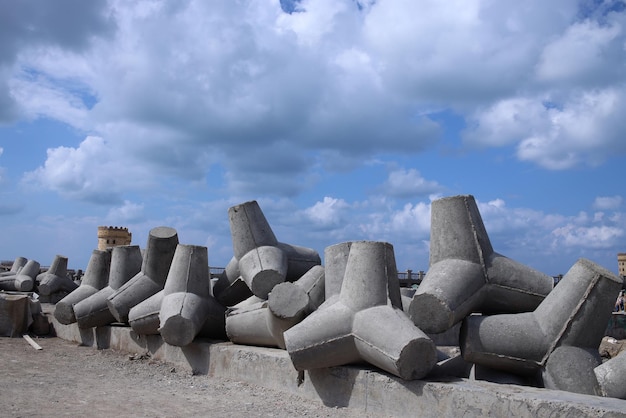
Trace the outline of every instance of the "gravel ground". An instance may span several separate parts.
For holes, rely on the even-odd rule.
[[[46,417],[75,416],[92,417],[191,417],[200,416],[223,417],[241,416],[252,417],[380,417],[355,409],[326,407],[320,402],[236,381],[199,375],[177,370],[173,365],[140,356],[134,356],[110,349],[102,350],[82,346],[57,338],[33,338],[44,349],[36,351],[24,338],[0,338],[0,417]]]

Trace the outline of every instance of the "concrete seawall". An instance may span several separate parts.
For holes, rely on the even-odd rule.
[[[60,338],[100,349],[113,349],[129,353],[141,354],[149,352],[152,358],[171,363],[180,368],[207,377],[223,377],[319,400],[328,406],[346,407],[393,416],[432,417],[484,416],[499,417],[533,417],[580,416],[626,417],[626,401],[522,386],[498,384],[455,378],[406,381],[366,366],[345,366],[299,372],[294,369],[286,350],[232,344],[228,342],[221,342],[197,340],[185,347],[177,347],[165,344],[159,335],[139,336],[130,327],[106,326],[80,330],[76,324],[64,325],[49,315],[56,334]],[[44,305],[44,312],[54,309]]]

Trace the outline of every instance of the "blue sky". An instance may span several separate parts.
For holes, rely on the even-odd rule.
[[[0,259],[9,260],[21,255],[49,266],[57,253],[68,257],[70,268],[85,268],[96,243],[98,225],[126,226],[133,234],[133,243],[144,246],[150,229],[162,225],[176,228],[181,243],[208,246],[210,266],[224,266],[233,255],[227,215],[228,207],[253,199],[257,200],[280,241],[324,251],[326,246],[349,240],[387,241],[394,245],[398,270],[427,270],[431,201],[440,197],[462,194],[475,195],[495,251],[552,275],[566,272],[580,257],[586,257],[617,273],[616,253],[626,251],[626,203],[624,199],[626,140],[626,10],[624,1],[604,1],[362,0],[268,0],[162,1],[0,0]]]

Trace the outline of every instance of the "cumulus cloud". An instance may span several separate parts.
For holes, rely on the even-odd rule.
[[[558,105],[539,97],[508,99],[496,103],[488,109],[476,112],[473,124],[465,133],[465,139],[471,143],[483,146],[501,146],[511,144],[516,144],[516,154],[520,160],[532,162],[548,169],[567,169],[582,165],[596,166],[615,154],[623,153],[626,149],[622,136],[626,123],[620,115],[626,110],[626,90],[623,86],[601,90],[587,91],[571,95]]]
[[[121,196],[125,191],[148,187],[155,184],[156,179],[143,175],[142,168],[129,163],[126,154],[116,152],[115,148],[101,137],[89,136],[77,148],[69,147],[60,147],[47,150],[47,158],[45,164],[33,171],[25,173],[22,180],[23,184],[38,188],[46,188],[73,199],[89,201],[96,203],[109,204],[121,203]]]
[[[59,48],[76,52],[85,51],[96,37],[109,37],[114,29],[114,22],[109,14],[106,0],[98,0],[90,2],[83,2],[75,0],[62,0],[53,4],[34,0],[15,2],[4,0],[0,2],[3,17],[0,29],[0,87],[0,121],[7,121],[19,117],[20,98],[15,96],[15,84],[10,82],[10,76],[5,77],[7,70],[12,67],[20,54],[27,53],[38,48]]]
[[[566,85],[575,84],[584,86],[601,87],[624,78],[620,70],[621,64],[626,56],[626,52],[623,47],[624,35],[620,22],[611,21],[607,22],[600,22],[586,19],[567,28],[561,36],[545,46],[541,54],[537,67],[537,76],[540,81]]]
[[[416,198],[433,194],[442,191],[443,187],[435,181],[424,179],[417,169],[398,169],[390,172],[387,179],[380,189],[387,195],[395,197],[406,198]]]
[[[581,164],[597,164],[613,152],[624,152],[619,134],[624,128],[624,76],[616,69],[623,58],[624,35],[620,26],[624,13],[616,11],[599,17],[590,12],[582,21],[576,4],[560,0],[549,3],[462,1],[455,3],[455,13],[449,13],[449,4],[400,0],[387,2],[321,1],[282,2],[266,1],[237,3],[188,1],[175,6],[164,2],[93,2],[88,5],[67,0],[53,10],[30,1],[6,7],[18,25],[3,38],[0,54],[6,64],[0,71],[7,93],[24,117],[55,119],[103,138],[110,145],[157,172],[165,170],[185,179],[200,179],[216,161],[224,165],[230,190],[236,194],[254,188],[255,178],[279,195],[294,196],[311,177],[312,161],[325,154],[362,162],[375,153],[415,154],[435,146],[443,131],[430,114],[441,109],[453,109],[468,120],[467,142],[474,145],[517,147],[517,158],[553,169],[565,169]],[[425,191],[389,188],[392,193],[430,193]],[[63,11],[69,8],[78,19],[65,20]],[[584,45],[585,61],[575,57]],[[425,181],[420,188],[437,188]],[[43,19],[47,12],[59,19]],[[104,182],[91,182],[92,190]]]
[[[125,200],[121,206],[112,208],[110,209],[106,218],[112,224],[125,224],[131,222],[137,222],[143,219],[144,215],[144,205]]]
[[[304,212],[305,214],[314,225],[319,228],[331,228],[336,227],[346,220],[346,212],[349,206],[343,199],[338,199],[326,196],[321,202],[317,202],[311,207],[307,208]]]
[[[593,209],[604,210],[615,210],[621,207],[623,200],[622,196],[618,195],[613,196],[599,196],[594,200],[593,205]]]
[[[605,249],[615,248],[621,240],[625,233],[624,229],[619,227],[603,225],[604,226],[579,226],[572,224],[568,224],[553,231],[555,242],[566,247],[576,247],[592,249],[600,248]]]

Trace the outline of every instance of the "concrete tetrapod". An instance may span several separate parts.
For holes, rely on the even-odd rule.
[[[74,305],[83,300],[96,293],[108,284],[111,259],[111,251],[107,250],[103,251],[99,250],[93,250],[80,286],[62,299],[55,305],[54,314],[55,318],[62,324],[67,325],[76,322],[74,310]]]
[[[616,295],[621,287],[621,280],[611,272],[586,259],[580,259],[571,268],[555,288],[533,312],[485,316],[473,315],[465,319],[461,328],[461,351],[466,361],[523,375],[531,375],[543,370],[544,383],[548,388],[595,394],[596,383],[583,380],[588,377],[595,364],[589,353],[593,350],[597,351],[610,317]]]
[[[340,293],[342,288],[348,259],[353,242],[345,242],[326,247],[324,252],[326,264],[325,269],[325,299],[329,300]],[[391,303],[395,307],[402,309],[403,305],[395,260],[395,257],[388,257],[387,260],[388,265],[386,267],[388,272],[387,277],[387,293]]]
[[[414,325],[401,309],[392,306],[388,294],[388,275],[397,273],[388,269],[389,265],[395,265],[393,247],[389,243],[360,241],[352,243],[345,270],[345,275],[340,294],[328,300],[317,310],[284,333],[285,344],[295,369],[300,370],[330,367],[364,361],[406,380],[418,379],[425,376],[437,362],[437,350],[431,339]]]
[[[620,352],[620,354],[598,366],[594,370],[595,374],[603,395],[607,397],[617,398],[626,400],[626,351]]]
[[[109,274],[108,285],[97,292],[74,305],[74,309],[77,325],[81,328],[88,328],[102,326],[115,322],[115,318],[110,311],[107,302],[108,298],[140,271],[142,263],[142,258],[141,251],[139,246],[118,246],[112,248],[110,270]]]
[[[129,324],[136,333],[140,335],[154,335],[159,334],[159,315],[164,295],[164,291],[162,290],[149,297],[131,308],[128,315],[128,320]]]
[[[18,291],[27,292],[33,290],[36,276],[39,274],[40,268],[40,264],[34,260],[28,260],[24,266],[18,269],[16,274],[0,277],[0,289],[3,290]]]
[[[553,281],[551,277],[494,252],[473,195],[442,198],[432,202],[431,214],[430,266],[408,309],[409,316],[419,328],[428,333],[440,333],[446,331],[471,313],[513,313],[533,311],[553,288]]]
[[[234,252],[234,256],[238,261],[240,275],[254,295],[266,299],[275,285],[287,281],[295,281],[313,266],[321,264],[321,260],[318,253],[312,249],[278,242],[268,222],[256,201],[250,201],[229,208],[228,212]]]
[[[324,302],[324,267],[318,265],[313,267],[296,282],[286,282],[276,285],[266,301],[254,296],[227,311],[226,320],[226,332],[229,339],[234,343],[239,344],[285,348],[284,332],[301,321]]]
[[[151,229],[143,257],[141,271],[124,284],[114,293],[108,297],[107,302],[110,311],[118,322],[127,323],[130,309],[134,306],[155,294],[163,289],[167,276],[178,242],[178,236],[176,230],[172,228],[162,226]]]
[[[28,260],[24,257],[18,256],[14,261],[9,271],[1,272],[0,273],[0,277],[17,275],[16,274],[20,271],[20,269],[24,267]]]
[[[213,287],[213,294],[220,303],[224,306],[233,306],[249,298],[253,295],[248,286],[243,280],[239,271],[239,261],[233,256],[216,282]]]
[[[163,291],[163,298],[159,315],[160,326],[159,332],[166,343],[176,346],[185,346],[191,343],[200,332],[208,319],[215,324],[217,330],[222,330],[219,336],[224,334],[225,309],[210,293],[210,280],[207,247],[179,244],[176,249]]]
[[[233,308],[227,310],[225,323],[226,333],[230,341],[236,344],[259,346],[284,348],[284,343],[282,335],[278,335],[271,332],[278,327],[270,327],[269,322],[273,317],[267,306],[267,301],[262,300],[255,303],[242,302],[240,306]],[[287,327],[293,326],[298,321],[294,320],[292,323],[284,325]],[[253,296],[249,299],[255,299],[257,296]]]
[[[61,255],[56,255],[50,267],[47,271],[37,275],[36,280],[38,283],[38,292],[42,295],[47,296],[62,291],[70,293],[79,286],[67,276],[67,270],[68,258]]]

